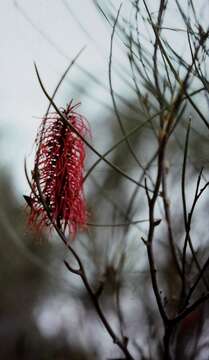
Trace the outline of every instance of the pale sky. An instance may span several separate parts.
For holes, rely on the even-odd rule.
[[[33,61],[37,63],[41,76],[48,91],[52,93],[63,72],[81,48],[87,46],[78,61],[78,66],[74,66],[67,81],[61,87],[56,100],[59,106],[65,106],[70,99],[82,100],[81,113],[86,115],[95,132],[94,120],[100,131],[102,118],[100,103],[87,97],[89,95],[112,106],[108,86],[108,59],[110,43],[111,29],[102,16],[96,10],[92,0],[0,0],[0,43],[1,47],[0,66],[1,81],[0,86],[0,138],[1,164],[9,169],[15,186],[19,196],[25,192],[26,186],[23,167],[24,157],[30,155],[38,126],[47,106],[47,101],[38,83],[34,68]],[[81,67],[108,87],[106,93],[100,85],[88,81],[86,76],[81,72]],[[180,44],[182,33],[169,32],[170,39],[172,45]],[[114,49],[114,54],[119,62],[124,62],[120,48],[115,44]],[[166,23],[170,26],[178,24],[176,16],[174,16],[167,19]],[[75,88],[75,84],[81,86],[85,92],[85,97]],[[119,79],[114,78],[114,86],[122,91],[123,87],[118,84]],[[29,168],[32,167],[32,157],[28,158]],[[99,145],[101,141],[98,131],[96,141]],[[121,1],[115,0],[116,9]],[[200,0],[199,4],[201,8],[205,1]],[[125,0],[121,11],[125,12]],[[173,0],[168,3],[172,6]]]
[[[41,75],[48,90],[52,93],[61,75],[71,61],[82,47],[87,46],[78,61],[79,65],[93,75],[100,78],[101,82],[108,84],[108,57],[110,38],[110,30],[101,17],[96,11],[92,1],[86,0],[59,1],[55,0],[20,0],[16,1],[10,0],[1,0],[0,5],[1,19],[0,24],[0,42],[1,46],[0,67],[1,78],[0,87],[1,120],[0,127],[1,142],[0,146],[1,154],[1,163],[12,171],[13,182],[20,196],[25,189],[26,185],[23,168],[24,155],[28,156],[31,152],[36,130],[40,122],[39,120],[46,110],[47,101],[40,88],[35,74],[33,62],[37,63]],[[75,66],[72,70],[70,76],[73,82],[71,87],[69,79],[61,88],[57,98],[61,107],[68,101],[67,94],[79,101],[78,92],[74,88],[74,83],[85,79],[84,89],[89,92],[87,80],[83,76],[79,67]],[[82,105],[82,113],[91,118],[96,117],[97,106],[90,101],[83,100]],[[76,20],[70,13],[66,4],[70,4],[72,10],[80,24]],[[29,158],[29,166],[32,165]],[[87,30],[88,34],[82,30]]]

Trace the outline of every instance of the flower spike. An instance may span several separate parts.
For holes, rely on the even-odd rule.
[[[83,191],[84,168],[85,152],[85,144],[78,134],[85,137],[91,133],[86,119],[74,110],[80,104],[72,105],[72,100],[66,108],[61,111],[72,127],[66,125],[57,113],[53,113],[43,118],[36,140],[37,150],[35,158],[35,165],[33,173],[33,177],[31,185],[32,189],[30,197],[30,207],[29,224],[36,226],[39,230],[50,225],[49,216],[52,223],[56,224],[63,232],[68,231],[74,240],[79,228],[85,229],[87,221],[87,212],[86,203]],[[73,127],[77,132],[77,134],[73,131]]]

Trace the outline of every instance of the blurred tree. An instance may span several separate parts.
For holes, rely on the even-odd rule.
[[[26,207],[18,202],[8,174],[1,170],[0,185],[0,284],[1,288],[0,307],[0,347],[1,359],[21,360],[28,359],[35,360],[56,359],[63,360],[68,358],[76,360],[83,359],[93,359],[95,355],[93,350],[81,350],[78,345],[69,344],[64,333],[59,333],[51,338],[46,338],[40,331],[34,311],[36,306],[38,306],[49,297],[51,286],[57,284],[58,293],[60,289],[59,282],[59,275],[53,277],[53,272],[50,273],[51,263],[58,249],[52,243],[48,242],[42,233],[38,238],[28,229],[26,221]],[[54,296],[56,290],[53,290]]]
[[[126,359],[198,359],[208,356],[208,302],[209,296],[208,267],[209,263],[207,215],[208,211],[208,128],[208,49],[209,28],[192,0],[181,3],[174,1],[174,12],[170,1],[162,0],[153,4],[145,0],[127,1],[124,11],[112,2],[94,1],[111,28],[109,67],[109,84],[113,110],[110,119],[106,118],[107,129],[114,145],[101,155],[87,139],[86,144],[94,154],[92,161],[99,158],[87,171],[85,182],[89,180],[87,188],[90,213],[87,234],[80,234],[74,243],[69,242],[62,231],[59,236],[66,243],[65,264],[70,273],[70,295],[66,293],[65,301],[69,303],[74,296],[72,289],[76,290],[75,300],[82,303],[83,318],[74,330],[79,345],[86,341],[84,348],[92,349],[92,353],[81,356],[111,357],[114,353],[114,358],[121,357],[121,351]],[[112,80],[113,72],[118,73],[118,63],[114,64],[114,45],[117,39],[124,45],[130,71],[124,72],[120,69],[125,86],[135,94],[133,98],[127,96],[128,91],[122,96],[115,93]],[[48,94],[37,71],[40,84],[45,94],[67,128],[66,119]],[[99,326],[96,318],[99,318],[113,342],[112,348]],[[174,32],[189,50],[182,54],[178,41],[169,36]],[[46,207],[44,195],[39,193],[42,206]],[[34,284],[34,298],[39,293]],[[174,13],[179,15],[177,25]],[[12,219],[9,209],[7,218]],[[36,173],[36,184],[40,181]],[[23,347],[21,339],[18,349]],[[118,353],[114,346],[118,345]],[[51,255],[57,257],[57,252]]]

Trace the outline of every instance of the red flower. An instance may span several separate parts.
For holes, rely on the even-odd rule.
[[[85,228],[87,220],[87,215],[86,202],[84,197],[83,188],[84,161],[85,157],[85,145],[82,139],[62,121],[61,117],[56,112],[44,118],[36,140],[38,149],[37,150],[35,160],[35,169],[38,169],[38,183],[35,175],[32,184],[32,191],[30,196],[31,210],[29,218],[29,223],[38,227],[38,229],[49,226],[50,222],[43,203],[40,198],[39,186],[45,203],[49,210],[51,220],[61,229],[70,233],[74,239],[79,227]],[[90,131],[86,121],[82,116],[75,111],[76,105],[72,106],[72,100],[65,110],[62,111],[65,117],[81,136],[85,137]]]

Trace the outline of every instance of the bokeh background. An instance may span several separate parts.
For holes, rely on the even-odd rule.
[[[98,2],[108,16],[109,23],[93,1],[87,0],[35,0],[7,0],[0,3],[0,42],[1,46],[0,69],[1,76],[0,89],[1,118],[0,125],[0,254],[0,349],[1,359],[107,359],[121,355],[105,332],[93,309],[80,279],[66,271],[62,261],[69,256],[57,237],[44,234],[39,236],[28,229],[23,194],[28,194],[29,189],[24,172],[24,158],[26,158],[29,172],[33,165],[35,136],[42,117],[46,110],[48,103],[39,85],[34,68],[35,61],[48,92],[52,93],[64,71],[83,46],[84,50],[66,77],[56,96],[56,104],[63,107],[72,99],[81,103],[80,111],[88,120],[92,130],[92,143],[101,153],[107,150],[121,137],[110,94],[108,73],[112,27],[120,2]],[[124,227],[113,226],[99,227],[89,226],[87,234],[80,234],[75,246],[81,255],[88,274],[95,289],[101,281],[105,284],[102,303],[108,317],[119,332],[127,331],[131,340],[131,348],[137,359],[152,359],[150,353],[159,354],[160,321],[151,289],[145,248],[140,239],[146,232],[146,222],[135,226]],[[133,199],[135,188],[101,162],[85,184],[91,223],[113,225],[147,218],[145,197],[140,193]],[[183,156],[183,149],[188,117],[194,117],[190,149],[191,162],[189,168],[192,193],[196,179],[196,171],[204,165],[207,173],[208,138],[192,109],[188,107],[182,124],[169,148],[168,159],[171,163],[170,183],[176,233],[180,239],[182,235],[182,210],[177,207],[181,189],[177,187]],[[112,79],[118,107],[127,131],[144,121],[145,115],[142,104],[138,101],[123,36],[119,30],[114,42],[112,65]],[[159,250],[160,277],[170,303],[175,303],[175,296],[178,285],[176,274],[172,272],[170,254],[164,242],[166,231],[163,227],[158,235],[163,255]],[[153,155],[156,144],[150,124],[131,138],[132,147],[142,163],[146,164]],[[134,161],[123,143],[109,158],[129,174],[137,179],[139,175]],[[168,31],[167,37],[170,43],[185,59],[189,60],[189,51],[185,44],[185,36],[175,31]],[[170,1],[165,23],[171,28],[181,28],[182,22],[174,1]],[[201,236],[200,256],[206,257],[207,241],[207,227],[202,226],[200,232],[198,221],[196,237]],[[130,2],[125,1],[120,16],[130,22],[132,16]],[[204,25],[207,17],[203,1],[199,1],[197,11]],[[144,45],[149,50],[149,33],[146,28],[141,28]],[[208,210],[205,197],[200,211],[202,222]],[[90,166],[96,158],[89,150],[85,167]],[[159,5],[148,1],[154,15]],[[201,98],[203,111],[207,112],[207,102]],[[149,173],[151,177],[156,169],[154,162]],[[129,28],[128,23],[122,22],[125,29]],[[145,93],[150,91],[152,103],[152,92],[144,87]],[[206,357],[208,349],[203,349]]]
[[[34,154],[34,141],[40,121],[48,106],[48,102],[41,90],[35,73],[34,62],[36,62],[48,90],[51,94],[65,69],[81,49],[85,49],[59,89],[56,99],[58,106],[64,106],[72,99],[82,103],[81,111],[91,124],[93,142],[101,152],[111,144],[113,137],[110,130],[112,109],[108,83],[108,62],[110,43],[111,27],[105,22],[92,1],[15,1],[11,0],[0,3],[1,12],[0,39],[2,56],[0,60],[1,74],[1,107],[0,142],[1,156],[0,189],[1,269],[1,288],[0,315],[1,319],[0,340],[1,359],[91,359],[100,357],[107,344],[111,345],[111,341],[105,335],[88,302],[87,296],[79,280],[66,273],[63,263],[65,252],[58,239],[47,240],[44,236],[38,238],[28,230],[23,194],[27,194],[29,189],[24,172],[24,160],[26,157],[28,169],[32,169]],[[116,86],[126,87],[120,77],[115,77]],[[116,44],[115,49],[118,57],[122,63],[120,46]],[[104,168],[101,172],[102,179],[106,171]],[[95,326],[97,326],[97,336],[95,336]],[[86,320],[89,324],[86,328]]]

